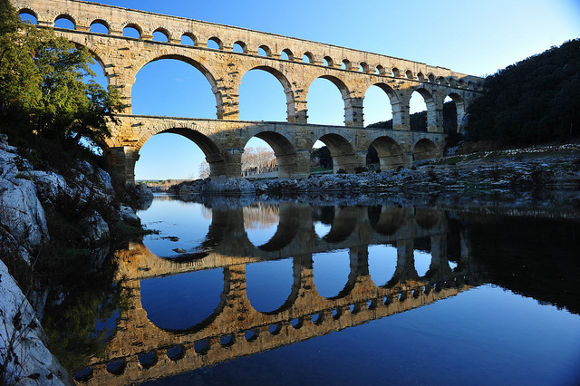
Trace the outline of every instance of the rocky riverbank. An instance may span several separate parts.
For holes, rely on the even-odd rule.
[[[110,244],[124,229],[140,229],[140,221],[132,207],[121,201],[131,197],[131,201],[138,197],[145,201],[152,198],[152,194],[141,186],[132,192],[123,192],[122,197],[114,190],[111,178],[107,172],[85,161],[77,161],[65,175],[52,170],[38,170],[12,146],[8,145],[6,135],[0,135],[0,253],[2,258],[0,262],[0,322],[0,356],[2,373],[0,383],[13,384],[69,384],[73,381],[46,347],[46,339],[39,321],[46,297],[39,288],[34,276],[35,267],[40,259],[55,259],[66,250],[73,253],[75,249],[89,251],[83,258],[92,259],[96,266],[109,252]],[[47,253],[50,249],[57,252]]]
[[[538,206],[554,206],[573,210],[580,209],[580,145],[565,145],[480,153],[449,157],[436,161],[426,162],[419,166],[379,172],[366,172],[355,174],[334,174],[315,176],[303,179],[286,179],[254,180],[217,178],[187,182],[174,186],[170,191],[184,199],[192,199],[209,194],[258,196],[262,199],[274,198],[279,199],[290,197],[305,200],[319,200],[324,201],[346,199],[350,201],[379,196],[394,199],[408,199],[428,201],[435,197],[448,205],[496,205],[501,202],[515,207]]]

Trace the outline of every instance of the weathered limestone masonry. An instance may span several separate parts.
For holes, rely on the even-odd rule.
[[[278,158],[281,177],[303,177],[309,175],[309,157],[314,141],[321,140],[329,147],[336,169],[352,170],[363,165],[370,144],[377,148],[383,169],[412,164],[413,160],[440,156],[444,145],[442,122],[443,100],[449,95],[457,105],[458,128],[462,127],[467,106],[479,95],[483,79],[416,62],[330,45],[235,27],[74,0],[11,0],[19,12],[35,15],[39,27],[53,27],[56,20],[63,18],[72,21],[75,30],[56,29],[57,33],[82,46],[87,47],[103,67],[110,84],[119,89],[126,106],[118,124],[111,127],[113,136],[105,145],[117,179],[129,183],[134,183],[134,168],[141,146],[152,136],[161,132],[174,132],[190,138],[202,148],[210,165],[212,176],[241,177],[241,156],[246,142],[253,136],[261,137],[272,146]],[[216,99],[217,120],[203,120],[137,116],[131,115],[131,90],[140,69],[150,62],[167,58],[185,61],[201,71],[209,81]],[[287,98],[287,123],[239,122],[238,90],[244,74],[253,69],[265,70],[275,76],[283,85]],[[318,78],[324,78],[333,82],[342,93],[345,108],[344,127],[309,125],[307,121],[307,95],[310,84]],[[389,96],[393,113],[393,130],[369,130],[363,128],[363,101],[367,88],[378,85]],[[420,92],[428,107],[428,133],[410,133],[409,102],[413,91]],[[126,27],[136,28],[140,35],[139,39],[122,36]],[[108,34],[90,32],[91,25],[97,23],[107,26]],[[154,32],[160,32],[167,37],[167,42],[152,41]],[[183,35],[191,38],[195,45],[181,44]],[[218,49],[207,48],[209,40],[218,44]],[[243,52],[233,52],[235,43],[243,48]],[[257,55],[260,47],[267,56]]]

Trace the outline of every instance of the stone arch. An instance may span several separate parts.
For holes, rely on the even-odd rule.
[[[427,131],[437,131],[441,127],[439,116],[441,112],[437,107],[437,103],[434,96],[426,89],[422,87],[420,87],[413,90],[413,92],[417,92],[423,99],[425,103],[427,111],[427,119],[426,123],[427,127]],[[412,98],[412,92],[410,96]]]
[[[413,147],[413,161],[417,161],[436,158],[438,156],[437,147],[431,140],[424,138],[416,143]]]
[[[136,38],[139,39],[143,37],[143,30],[141,26],[135,23],[130,22],[123,25],[122,29],[123,33],[123,36],[125,36],[126,29],[129,28],[136,30],[139,36]]]
[[[76,21],[71,15],[64,13],[62,13],[55,17],[54,20],[53,25],[57,25],[55,24],[60,20],[66,20],[72,23],[73,25],[73,30],[76,30],[77,26],[77,22]]]
[[[171,35],[171,34],[168,29],[161,27],[159,27],[155,29],[152,34],[158,33],[162,34],[165,38],[165,42],[170,42],[172,38]]]
[[[330,231],[323,238],[324,241],[331,243],[337,243],[342,242],[352,235],[359,221],[357,209],[356,207],[347,207],[343,208],[339,207],[334,207],[334,214],[332,219]]]
[[[280,218],[276,232],[272,238],[266,243],[257,247],[263,251],[272,252],[279,251],[291,243],[295,238],[300,225],[299,218],[296,214],[294,208],[289,205],[280,205]]]
[[[435,227],[439,222],[440,220],[440,212],[433,209],[425,208],[416,208],[415,213],[415,221],[420,228],[427,230],[429,230]]]
[[[199,322],[190,326],[168,327],[170,326],[160,326],[153,321],[150,314],[147,310],[148,307],[145,301],[143,292],[145,289],[144,283],[150,281],[155,281],[166,280],[166,277],[149,279],[141,282],[141,299],[140,303],[145,311],[147,312],[147,318],[149,322],[158,328],[164,331],[193,333],[201,330],[214,322],[223,311],[229,300],[227,295],[231,289],[231,275],[228,268],[223,268],[223,288],[213,311],[207,316]],[[203,271],[195,271],[172,276],[170,280],[177,280],[205,272]],[[206,271],[207,274],[214,270]]]
[[[136,143],[136,150],[139,151],[146,142],[156,134],[167,133],[177,134],[190,140],[196,144],[203,152],[210,167],[210,176],[225,175],[226,159],[222,150],[212,139],[195,129],[195,127],[174,127],[170,125],[169,127],[155,127],[145,132]]]
[[[380,64],[375,67],[375,74],[378,75],[385,75],[385,68],[381,65]]]
[[[466,108],[465,103],[463,98],[460,94],[453,92],[446,94],[446,97],[449,97],[454,102],[456,110],[457,130],[458,133],[461,132],[464,126],[464,121],[466,112]],[[445,98],[442,100],[445,101]]]
[[[425,75],[421,72],[418,72],[417,75],[417,80],[422,81],[426,80],[425,79]]]
[[[283,53],[284,54],[287,55],[288,59],[286,59],[291,61],[294,60],[294,55],[292,51],[290,49],[286,48],[281,51],[281,58]]]
[[[190,58],[182,55],[172,54],[166,55],[161,55],[154,58],[148,61],[141,66],[136,73],[136,74],[144,68],[147,64],[166,59],[171,59],[181,61],[186,63],[192,66],[202,73],[208,81],[210,85],[216,99],[216,104],[217,112],[216,114],[218,119],[223,119],[223,103],[221,91],[219,89],[215,76],[205,67],[197,61]]]
[[[266,57],[270,57],[272,56],[272,52],[270,48],[266,45],[260,45],[257,50],[262,49],[265,54]]]
[[[315,62],[315,57],[311,52],[307,51],[303,53],[303,60],[305,63],[314,64]],[[307,59],[308,61],[304,60]]]
[[[325,56],[323,59],[323,65],[327,66],[328,67],[332,67],[334,66],[334,62],[332,58],[329,56]]]
[[[272,67],[263,65],[258,65],[260,66],[255,66],[249,69],[244,73],[254,70],[261,70],[271,74],[280,82],[283,87],[287,102],[287,121],[292,121],[296,114],[296,109],[294,95],[291,84],[284,74],[280,71]],[[243,79],[243,76],[240,78]]]
[[[27,14],[31,15],[32,16],[38,21],[38,14],[33,10],[29,8],[20,8],[18,11],[18,15]]]
[[[427,77],[429,83],[435,83],[435,76],[431,73],[429,73]]]
[[[246,43],[240,40],[234,42],[232,50],[233,48],[234,50],[236,45],[239,46],[242,52],[240,53],[248,53],[248,48]]]
[[[385,170],[395,169],[406,165],[405,158],[405,154],[403,148],[395,140],[388,136],[382,136],[375,139],[370,145],[374,147],[378,156],[380,164],[380,170],[384,171]]]
[[[321,136],[317,139],[325,144],[329,149],[333,162],[333,172],[336,173],[340,171],[349,172],[354,172],[354,169],[358,166],[362,166],[360,160],[358,160],[353,145],[345,138],[339,134],[329,133]]]
[[[197,39],[195,35],[193,33],[189,32],[186,32],[181,35],[181,44],[184,45],[193,45],[193,46],[197,45]],[[190,39],[192,43],[190,44],[188,44],[184,43],[184,37],[188,38]]]
[[[106,21],[102,19],[94,19],[90,24],[90,28],[94,26],[95,25],[100,25],[104,26],[107,30],[107,34],[110,34],[111,30],[110,24]]]
[[[393,77],[398,77],[396,78],[400,77],[400,70],[398,68],[394,67],[393,67],[391,71],[392,78]]]
[[[270,311],[266,311],[258,310],[252,302],[252,297],[249,292],[250,284],[251,282],[248,277],[248,271],[253,264],[246,267],[246,291],[248,300],[253,309],[257,312],[264,315],[275,315],[290,309],[294,305],[299,294],[301,279],[301,265],[299,259],[293,259],[292,266],[292,283],[289,294],[283,303],[275,309]],[[281,261],[270,261],[264,263],[272,263],[277,264]]]
[[[288,178],[294,175],[297,171],[297,156],[295,147],[290,140],[283,135],[279,133],[271,131],[260,131],[252,136],[264,140],[274,151],[278,165],[278,178]],[[246,140],[243,144],[244,146],[247,142]]]
[[[368,215],[370,224],[375,231],[380,234],[389,236],[395,234],[400,227],[405,223],[405,218],[406,212],[404,208],[383,206],[368,206]]]
[[[366,94],[372,86],[376,86],[382,90],[388,97],[392,113],[392,117],[393,129],[398,129],[403,122],[403,118],[401,108],[402,108],[401,101],[399,97],[395,91],[386,83],[381,82],[377,82],[368,87],[365,93],[365,97]]]
[[[361,62],[359,65],[359,72],[366,73],[370,72],[369,71],[369,65],[365,62]]]
[[[413,72],[411,70],[407,70],[405,73],[405,77],[408,79],[414,79]]]
[[[351,62],[347,59],[346,58],[342,60],[341,64],[341,68],[346,70],[350,70],[352,66]]]
[[[207,48],[213,49],[210,47],[209,46],[210,42],[212,42],[216,44],[218,48],[216,49],[221,50],[223,49],[223,44],[222,40],[215,36],[213,36],[209,38],[207,42]]]

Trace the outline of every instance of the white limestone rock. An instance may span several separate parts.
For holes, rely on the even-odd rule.
[[[93,211],[91,215],[87,216],[82,222],[81,225],[83,232],[83,241],[92,244],[100,243],[108,239],[110,235],[109,227],[102,217],[97,211]]]
[[[13,358],[9,361],[4,379],[0,379],[0,383],[15,385],[55,385],[74,384],[72,380],[64,368],[46,347],[46,337],[33,308],[9,273],[5,264],[0,259],[0,322],[3,326],[0,330],[0,351],[4,358],[10,346],[8,342],[13,340],[12,351]]]
[[[139,226],[141,223],[140,219],[132,208],[128,206],[121,205],[119,211],[120,218],[125,222],[132,225]]]

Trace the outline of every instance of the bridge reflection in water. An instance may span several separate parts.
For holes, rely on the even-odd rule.
[[[479,272],[470,258],[468,243],[463,235],[453,238],[459,245],[454,248],[460,252],[451,265],[448,259],[448,223],[444,212],[430,209],[385,207],[336,207],[314,208],[310,205],[282,204],[278,206],[279,221],[276,233],[264,244],[257,246],[250,241],[244,226],[244,208],[212,209],[211,224],[205,240],[195,252],[173,259],[156,257],[143,243],[131,244],[128,249],[117,251],[115,258],[118,264],[117,278],[128,295],[128,307],[119,317],[115,333],[104,352],[89,365],[92,371],[88,384],[127,384],[179,374],[238,357],[249,355],[327,334],[429,304],[457,294],[481,283]],[[193,325],[178,329],[165,329],[155,324],[142,303],[142,281],[154,278],[217,269],[223,270],[223,288],[215,309],[204,319]],[[292,283],[290,294],[280,307],[272,311],[260,312],[252,306],[247,292],[246,269],[248,264],[292,258]],[[338,249],[349,251],[350,271],[343,289],[335,296],[326,298],[316,289],[313,265],[318,253]],[[383,285],[374,283],[369,273],[369,246],[387,244],[396,248],[396,265],[393,276]],[[424,249],[428,240],[431,257],[430,265],[422,277],[415,270],[415,243],[419,242]],[[314,224],[320,221],[330,224],[330,231],[321,238],[316,232]]]

